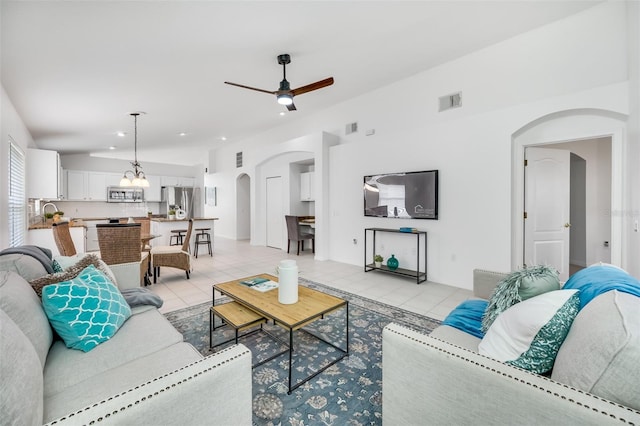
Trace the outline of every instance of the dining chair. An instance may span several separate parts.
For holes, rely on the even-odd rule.
[[[150,284],[150,280],[148,275],[149,265],[149,254],[142,251],[141,238],[141,223],[109,223],[109,224],[96,224],[101,259],[108,265],[132,264],[133,265],[138,264],[136,270],[139,270],[140,278],[140,282],[146,285]]]
[[[297,216],[293,216],[285,215],[286,222],[288,235],[287,250],[288,254],[290,250],[290,245],[291,241],[297,241],[297,255],[299,255],[301,246],[302,244],[302,249],[304,252],[304,240],[311,240],[312,244],[312,253],[315,253],[315,235],[310,233],[306,233],[302,232],[299,222],[300,218]]]
[[[73,256],[77,254],[75,246],[73,242],[69,228],[69,222],[56,222],[52,224],[52,229],[56,245],[59,251],[61,256]]]
[[[190,218],[185,237],[181,246],[155,246],[151,248],[151,263],[152,261],[154,283],[156,283],[157,279],[160,275],[160,267],[165,266],[184,270],[188,279],[190,278],[191,264],[191,255],[189,251],[190,238],[192,233],[193,225],[193,219]]]
[[[143,219],[137,219],[136,218],[135,223],[140,223],[141,227],[141,235],[149,235],[151,234],[150,225],[150,219],[146,218],[141,218]],[[142,242],[142,251],[145,252],[150,252],[151,246],[149,243],[149,240]]]

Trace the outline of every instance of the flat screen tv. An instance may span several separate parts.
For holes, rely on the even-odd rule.
[[[393,173],[364,176],[364,215],[367,216],[412,219],[438,219],[438,170],[401,173]]]

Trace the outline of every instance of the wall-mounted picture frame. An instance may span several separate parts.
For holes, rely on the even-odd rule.
[[[205,187],[205,204],[209,206],[217,206],[217,188],[215,187]]]

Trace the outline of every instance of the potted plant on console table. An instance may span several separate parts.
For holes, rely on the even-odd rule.
[[[376,268],[381,268],[382,264],[383,258],[381,255],[377,254],[374,257],[374,263]]]
[[[176,214],[175,209],[174,211],[173,209],[168,211],[168,219],[173,220],[175,219],[175,212]]]

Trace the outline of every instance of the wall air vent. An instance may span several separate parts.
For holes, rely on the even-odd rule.
[[[461,99],[461,91],[456,93],[440,97],[439,100],[439,112],[440,112],[454,108],[460,107],[462,106]]]
[[[238,152],[237,154],[236,152],[236,166],[237,168],[241,168],[243,165],[243,154],[242,152]]]
[[[345,127],[345,135],[346,135],[357,132],[358,130],[358,123],[356,122],[352,122],[354,123],[348,123]]]

